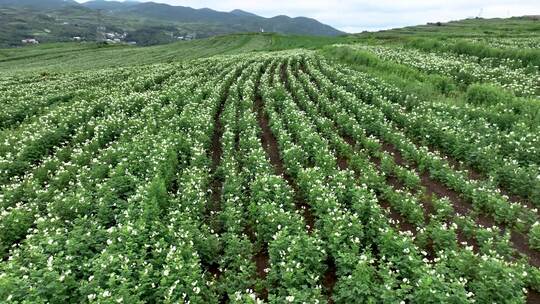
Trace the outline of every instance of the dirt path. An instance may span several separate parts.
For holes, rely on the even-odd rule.
[[[294,200],[296,206],[301,212],[307,225],[308,232],[311,233],[315,223],[315,218],[311,211],[311,208],[299,192],[299,188],[291,176],[285,171],[282,159],[281,159],[277,140],[271,131],[269,125],[269,121],[267,116],[263,111],[263,102],[261,96],[256,96],[255,107],[258,118],[259,124],[263,132],[261,136],[262,144],[275,170],[276,174],[282,176],[293,190],[294,192]]]
[[[286,172],[281,156],[277,139],[270,129],[270,124],[268,116],[264,111],[264,102],[259,90],[260,84],[260,77],[256,84],[256,90],[254,106],[253,110],[256,115],[259,126],[262,130],[261,137],[262,146],[272,165],[276,174],[283,177],[286,182],[294,190],[294,200],[296,208],[300,211],[306,224],[308,233],[312,232],[315,222],[315,218],[312,213],[310,207],[300,193],[297,185],[293,178]],[[267,244],[254,256],[254,261],[256,265],[258,276],[264,280],[267,275],[265,269],[269,267],[269,257]],[[259,296],[265,301],[268,297],[268,291],[265,287]]]
[[[214,128],[211,140],[211,145],[209,153],[212,162],[210,167],[211,180],[209,185],[211,193],[207,208],[206,206],[205,214],[211,226],[217,233],[221,234],[223,228],[218,219],[218,215],[221,210],[221,196],[223,185],[223,178],[217,173],[221,162],[221,158],[223,153],[221,141],[224,132],[221,117],[227,100],[229,95],[229,89],[228,87],[224,95],[221,99],[217,110],[213,118]],[[214,263],[208,264],[207,262],[204,266],[213,277],[217,279],[221,276],[218,263]]]
[[[322,284],[326,292],[327,298],[328,296],[328,302],[329,304],[333,304],[334,302],[332,298],[333,290],[336,284],[338,279],[337,274],[337,268],[334,261],[332,257],[329,256],[326,262],[327,269],[324,274],[322,280]]]
[[[222,147],[221,140],[224,132],[221,117],[224,110],[225,104],[228,98],[228,88],[225,95],[220,102],[218,109],[215,114],[213,119],[214,123],[214,128],[212,138],[211,149],[210,153],[212,162],[211,167],[212,180],[210,184],[210,187],[212,191],[211,202],[210,211],[216,211],[220,209],[221,192],[222,190],[223,182],[222,178],[218,176],[217,172],[220,164],[223,152]]]
[[[257,90],[255,98],[254,110],[257,115],[257,120],[262,131],[261,138],[263,148],[270,159],[270,161],[274,168],[276,174],[282,176],[294,191],[294,199],[296,207],[300,210],[308,227],[307,227],[309,234],[312,231],[315,223],[315,218],[311,211],[311,207],[307,203],[300,192],[298,186],[294,180],[286,171],[281,157],[277,140],[270,128],[269,118],[264,111],[264,103],[261,95],[258,89],[260,83],[257,83]],[[285,72],[285,66],[281,65],[281,72],[283,78]]]

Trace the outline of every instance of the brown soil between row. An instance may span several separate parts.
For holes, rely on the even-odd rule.
[[[440,182],[432,179],[427,172],[422,172],[420,176],[422,185],[425,189],[427,194],[430,198],[434,196],[441,197],[448,197],[452,203],[456,212],[462,214],[467,214],[472,210],[472,206],[464,201],[458,193]],[[536,267],[540,267],[540,253],[529,248],[526,236],[519,232],[511,231],[511,242],[518,251],[528,257],[530,264]],[[382,201],[381,205],[388,211],[390,216],[393,220],[398,222],[398,230],[415,232],[414,226],[404,221],[400,214],[392,210],[388,202]],[[393,156],[395,163],[402,166],[408,164],[403,158],[398,150],[392,145],[388,143],[383,143],[383,150],[389,153]],[[477,215],[477,223],[487,227],[496,226],[495,222],[490,218],[483,215]],[[528,289],[527,303],[540,303],[540,293],[534,290]],[[478,245],[475,240],[468,239],[463,235],[462,231],[458,231],[458,241],[472,243],[474,252],[478,252]],[[338,165],[340,169],[348,168],[347,160],[340,155],[338,158]],[[468,170],[471,179],[480,179],[481,175],[477,172],[473,170]],[[394,187],[401,187],[399,181],[388,177],[387,181]],[[348,136],[342,138],[351,146],[355,148],[356,144],[352,138]],[[424,206],[425,210],[424,215],[432,213],[432,210],[427,210],[430,204],[430,202],[424,202]],[[510,201],[516,201],[521,200],[520,196],[510,196]],[[379,167],[381,161],[371,160]],[[531,204],[525,201],[525,205],[532,208]],[[506,228],[503,226],[501,230],[505,232]],[[457,162],[453,162],[454,167]]]

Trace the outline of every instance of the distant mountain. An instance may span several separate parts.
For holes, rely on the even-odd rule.
[[[311,18],[301,17],[291,18],[287,16],[277,16],[272,18],[267,19],[266,23],[263,27],[268,31],[287,34],[290,33],[301,35],[331,36],[336,36],[346,34],[330,26],[323,24],[316,20]]]
[[[325,36],[336,36],[344,33],[329,26],[321,23],[314,19],[307,18],[303,17],[293,18],[286,16],[278,16],[271,18],[266,18],[247,12],[240,10],[234,10],[230,12],[221,12],[206,8],[202,9],[195,9],[188,7],[179,6],[150,2],[122,2],[98,0],[94,0],[82,4],[83,6],[94,9],[100,9],[112,14],[121,16],[125,15],[179,23],[205,23],[229,27],[232,32],[239,32],[246,31],[250,32],[262,30],[288,34],[318,35]]]
[[[27,7],[37,9],[56,9],[67,6],[77,6],[80,4],[73,0],[0,0],[0,7],[4,6],[19,7]]]
[[[80,4],[72,0],[0,0],[0,47],[23,45],[23,39],[37,39],[40,43],[70,41],[95,41],[98,22],[106,29],[107,37],[113,40],[118,39],[125,42],[135,42],[139,45],[151,45],[168,43],[180,40],[187,40],[236,33],[265,31],[288,34],[323,36],[335,36],[343,33],[314,19],[302,17],[292,18],[285,16],[266,18],[241,10],[234,10],[230,12],[222,12],[206,8],[200,9],[149,2],[128,1],[124,2],[97,0]]]
[[[95,1],[91,1],[81,4],[85,7],[98,10],[97,9],[109,11],[115,11],[125,9],[133,5],[139,4],[139,2],[131,1],[126,2],[108,1],[101,0],[97,0]]]
[[[251,17],[261,17],[255,14],[244,11],[239,9],[235,9],[230,12],[230,14],[232,14],[236,16]]]

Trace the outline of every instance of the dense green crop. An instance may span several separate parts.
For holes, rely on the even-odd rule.
[[[178,62],[164,63],[46,74],[13,71],[0,78],[0,303],[324,303],[523,303],[534,300],[540,290],[540,212],[540,126],[538,119],[538,72],[522,66],[453,54],[420,51],[402,47],[341,44],[319,50],[298,50],[222,55]],[[248,40],[240,48],[251,51],[260,41]],[[273,39],[274,48],[289,48],[289,42]],[[316,42],[297,41],[317,47],[332,41]]]
[[[474,84],[474,85],[469,86],[466,94],[467,101],[478,106],[482,106],[483,105],[487,106],[491,106],[503,103],[507,100],[512,98],[497,88],[491,85]]]

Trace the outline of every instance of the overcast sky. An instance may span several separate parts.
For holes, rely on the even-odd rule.
[[[235,9],[242,9],[266,17],[270,17],[282,14],[294,17],[299,16],[311,17],[344,31],[349,32],[359,32],[365,30],[375,30],[422,24],[429,22],[456,20],[480,15],[484,17],[504,17],[526,15],[540,15],[540,0],[452,0],[448,1],[438,0],[412,0],[408,1],[390,0],[378,0],[374,1],[358,0],[335,0],[331,1],[315,0],[216,0],[152,0],[156,2],[200,8],[206,7],[222,11],[229,11]]]

